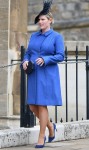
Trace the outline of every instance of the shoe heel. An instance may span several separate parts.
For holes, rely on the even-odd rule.
[[[54,123],[53,122],[54,130],[57,131],[56,124]]]
[[[35,148],[43,148],[45,145],[46,139],[46,135],[44,138],[44,144],[40,145],[36,145]]]
[[[57,130],[56,125],[57,124],[53,123],[54,132],[54,136],[53,137],[49,137],[48,140],[48,142],[52,142],[55,138],[55,133]]]
[[[46,141],[46,135],[44,138],[44,144]]]

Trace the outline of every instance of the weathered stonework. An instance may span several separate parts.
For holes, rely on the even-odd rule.
[[[9,40],[10,38],[9,43],[9,54],[10,52],[9,58],[9,62],[11,59],[15,60],[13,59],[17,60],[20,59],[20,46],[23,45],[26,47],[27,43],[27,0],[23,1],[25,0],[11,0],[10,18],[10,35]],[[20,73],[19,66],[16,66],[13,70],[13,68],[10,70],[11,72],[9,76],[13,76],[12,81],[12,85],[9,91],[9,95],[13,101],[12,104],[13,110],[12,114],[16,115],[20,113]],[[15,63],[17,62],[12,62]],[[10,108],[10,105],[9,106]]]
[[[53,28],[59,32],[61,32],[63,34],[66,41],[72,40],[73,41],[88,41],[89,35],[89,1],[87,0],[55,0],[52,5],[52,10],[51,10],[53,14],[55,23],[54,22]],[[30,25],[34,24],[34,19],[37,14],[42,10],[43,4],[42,5],[42,0],[36,0],[38,1],[32,0],[28,0],[28,25],[30,29]],[[29,31],[30,33],[30,30]]]
[[[35,126],[34,128],[18,128],[2,130],[0,132],[0,148],[9,147],[13,147],[17,146],[26,145],[37,143],[38,138],[39,134],[39,130],[40,130],[39,126]],[[83,121],[81,121],[65,123],[60,124],[62,123],[57,124],[57,129],[55,133],[55,139],[53,141],[57,142],[67,140],[75,140],[80,139],[89,138],[89,121],[85,121],[87,120]],[[48,142],[48,137],[49,133],[47,128],[45,134],[46,138],[46,142]],[[48,143],[46,144],[50,144],[52,143]]]
[[[0,0],[0,65],[4,65],[8,63],[8,11],[9,7],[8,6],[8,0]],[[0,116],[5,115],[7,115],[7,93],[8,73],[7,68],[3,68],[5,69],[0,69]]]
[[[11,59],[12,60],[20,59],[20,46],[23,44],[26,48],[27,42],[27,0],[0,0],[0,66],[11,64]],[[15,67],[11,67],[1,68],[0,71],[0,116],[7,116],[15,114],[19,114],[17,113],[20,112],[20,105],[19,107],[20,101],[20,88],[20,75],[19,67],[13,66]],[[12,63],[16,63],[17,62],[12,62]],[[17,110],[15,109],[16,108],[17,108]],[[18,85],[18,89],[17,87]],[[17,106],[18,104],[18,108]],[[14,107],[15,106],[15,108]]]

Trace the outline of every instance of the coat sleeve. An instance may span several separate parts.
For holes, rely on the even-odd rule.
[[[64,40],[62,36],[63,35],[57,35],[55,39],[55,54],[53,55],[46,56],[42,56],[43,60],[44,58],[45,65],[54,64],[60,62],[64,60]]]

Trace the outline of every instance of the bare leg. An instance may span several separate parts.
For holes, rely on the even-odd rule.
[[[46,106],[38,106],[39,112],[40,128],[40,131],[38,141],[38,145],[41,144],[41,145],[45,143],[44,142],[45,132],[48,120],[48,111]]]
[[[29,106],[31,111],[35,114],[35,115],[39,120],[39,110],[38,105],[31,105]]]
[[[30,105],[30,109],[36,116],[39,120],[40,122],[39,113],[39,106],[34,105]],[[53,125],[50,121],[48,117],[47,126],[49,130],[49,136],[52,137],[54,136],[53,127]],[[46,106],[47,111],[48,113],[48,110]]]

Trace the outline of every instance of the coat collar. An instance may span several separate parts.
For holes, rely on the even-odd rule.
[[[37,33],[37,35],[42,35],[47,36],[53,32],[53,29],[51,29],[49,30],[44,33],[43,34],[40,29]]]

